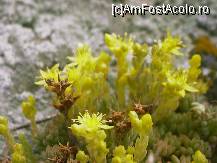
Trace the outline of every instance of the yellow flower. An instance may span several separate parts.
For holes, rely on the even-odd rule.
[[[29,96],[28,99],[22,102],[22,111],[24,115],[27,119],[32,120],[35,118],[36,112],[35,104],[36,102],[34,97],[33,96]]]
[[[42,85],[47,86],[47,82],[50,81],[58,82],[59,80],[60,75],[59,64],[55,64],[57,65],[54,65],[51,69],[47,68],[47,71],[40,70],[41,77],[40,75],[39,80],[40,81],[35,82],[35,84],[40,85]]]
[[[198,68],[199,66],[200,68],[201,62],[201,56],[197,54],[195,54],[195,56],[194,54],[189,62],[190,66]]]
[[[83,115],[78,116],[78,118],[73,120],[73,121],[79,123],[77,124],[73,124],[70,128],[77,134],[81,136],[85,136],[85,132],[86,134],[90,133],[95,132],[101,129],[109,129],[113,128],[113,126],[109,126],[105,124],[108,121],[104,120],[103,119],[104,115],[100,113],[90,115],[88,112],[84,112],[86,113]]]
[[[95,63],[96,61],[96,72],[101,72],[104,74],[104,78],[105,76],[106,78],[109,71],[109,64],[111,60],[111,57],[107,54],[105,52],[101,52],[99,56],[97,57]]]
[[[12,155],[12,163],[27,163],[26,156],[25,158],[23,147],[21,144],[16,143],[14,146],[14,153]]]
[[[198,149],[193,156],[193,159],[192,163],[208,163],[208,161],[203,153],[201,153]]]
[[[130,111],[129,114],[130,121],[132,126],[138,134],[143,135],[149,135],[150,131],[151,133],[153,123],[152,120],[151,116],[150,114],[146,114],[141,117],[141,118],[140,120],[136,112],[134,111]]]
[[[198,77],[201,73],[200,67],[201,63],[201,59],[200,55],[196,55],[198,54],[194,55],[193,55],[189,62],[190,68],[189,66],[188,75],[188,81],[193,82],[191,81],[195,81],[199,78]]]
[[[117,146],[114,150],[113,153],[114,157],[112,159],[112,163],[135,163],[134,159],[133,161],[133,156],[132,154],[128,154],[125,149],[124,146],[120,145],[121,146]]]
[[[166,38],[163,41],[161,45],[161,51],[166,54],[168,53],[176,55],[184,55],[180,52],[180,48],[183,47],[183,44],[180,38],[181,37],[175,36],[177,37],[173,37],[170,33],[168,33]]]
[[[89,158],[84,152],[85,151],[78,151],[78,153],[76,155],[76,159],[82,163],[84,163],[88,162]]]
[[[125,34],[124,37],[121,37],[114,34],[110,35],[109,34],[105,34],[105,42],[108,48],[113,52],[116,57],[120,59],[121,58],[125,57],[130,50],[132,50],[133,42],[133,40]]]
[[[177,73],[166,73],[167,81],[163,83],[163,84],[169,93],[173,92],[174,93],[179,96],[184,97],[186,92],[186,91],[193,92],[198,92],[198,90],[187,83],[187,74],[183,71],[177,71]]]
[[[2,116],[0,116],[0,135],[2,135],[6,136],[8,132],[8,122],[7,118],[6,118]]]

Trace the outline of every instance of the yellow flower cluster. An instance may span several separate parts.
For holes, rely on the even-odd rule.
[[[14,139],[11,134],[8,126],[8,119],[0,115],[0,135],[2,135],[5,139],[8,145],[10,150],[12,151],[13,149],[14,141],[15,143]]]
[[[106,139],[106,134],[104,130],[114,128],[111,126],[109,126],[105,124],[106,122],[107,121],[103,120],[103,115],[99,113],[90,115],[87,111],[84,115],[80,115],[74,122],[79,123],[77,124],[72,124],[70,128],[73,134],[74,134],[78,137],[80,137],[84,138],[87,145],[86,147],[88,151],[88,153],[90,157],[91,162],[102,163],[106,162],[106,156],[109,151],[106,146],[105,137]],[[81,159],[85,157],[84,153],[79,152],[81,153],[76,157],[79,157]]]
[[[37,132],[37,127],[35,118],[36,114],[37,111],[35,107],[36,101],[34,97],[32,96],[30,96],[26,99],[28,100],[23,101],[22,104],[22,111],[25,117],[29,120],[30,120],[32,129],[32,135],[35,136],[36,136]]]

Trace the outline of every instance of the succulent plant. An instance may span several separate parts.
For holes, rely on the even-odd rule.
[[[216,143],[217,121],[216,111],[209,106],[204,106],[201,101],[197,101],[198,97],[208,89],[207,84],[201,79],[201,57],[197,53],[190,58],[188,67],[179,67],[174,64],[174,58],[184,56],[182,51],[183,43],[179,37],[175,37],[168,33],[165,39],[158,41],[152,45],[142,44],[137,42],[126,33],[123,37],[112,34],[105,34],[105,43],[111,52],[100,52],[99,55],[93,55],[89,45],[82,45],[78,47],[73,57],[69,57],[69,63],[62,68],[57,64],[50,68],[40,71],[40,75],[37,79],[36,84],[43,87],[52,94],[53,107],[58,111],[57,116],[49,122],[46,128],[36,126],[36,109],[35,105],[36,101],[34,97],[30,96],[22,104],[22,110],[25,117],[30,120],[32,129],[32,137],[27,139],[22,134],[19,138],[21,144],[16,144],[14,139],[9,131],[7,119],[0,116],[0,134],[4,136],[11,150],[11,154],[12,162],[18,161],[23,162],[53,161],[54,162],[78,162],[85,163],[89,162],[102,163],[106,162],[119,163],[142,163],[151,155],[155,156],[155,161],[167,162],[165,161],[182,162],[206,163],[209,160],[215,161]]]

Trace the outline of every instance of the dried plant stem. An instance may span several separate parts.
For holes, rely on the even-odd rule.
[[[10,130],[12,131],[17,131],[18,130],[27,128],[31,126],[31,123],[26,123],[15,127]],[[56,115],[57,114],[53,115],[43,118],[39,120],[36,120],[36,124],[38,124],[43,123],[52,119],[56,116]]]

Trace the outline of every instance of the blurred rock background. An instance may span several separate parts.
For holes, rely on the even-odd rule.
[[[35,78],[38,74],[39,70],[60,62],[61,65],[67,62],[66,57],[73,54],[73,52],[79,43],[85,43],[90,44],[95,54],[104,48],[103,43],[103,37],[105,32],[122,34],[128,32],[140,42],[146,42],[151,43],[163,37],[168,30],[175,34],[179,34],[188,47],[184,50],[192,55],[194,51],[203,54],[205,72],[212,72],[212,77],[216,77],[217,61],[217,1],[215,0],[195,0],[190,2],[187,0],[167,0],[162,3],[167,4],[176,5],[189,4],[193,4],[194,6],[205,5],[211,9],[211,14],[199,16],[198,15],[190,16],[183,15],[175,16],[171,15],[161,16],[154,15],[138,16],[134,16],[126,15],[124,18],[120,17],[113,18],[111,3],[125,3],[137,5],[144,3],[155,5],[160,5],[163,1],[154,0],[150,1],[146,0],[117,1],[93,0],[19,0],[0,0],[0,105],[0,114],[9,117],[11,127],[22,124],[26,121],[21,114],[20,104],[22,100],[31,94],[35,95],[37,99],[39,112],[36,118],[40,119],[50,114],[52,106],[50,105],[49,96],[44,89],[38,87],[34,84]],[[217,89],[214,85],[208,97],[212,99],[216,98]],[[211,82],[217,85],[216,79]]]

